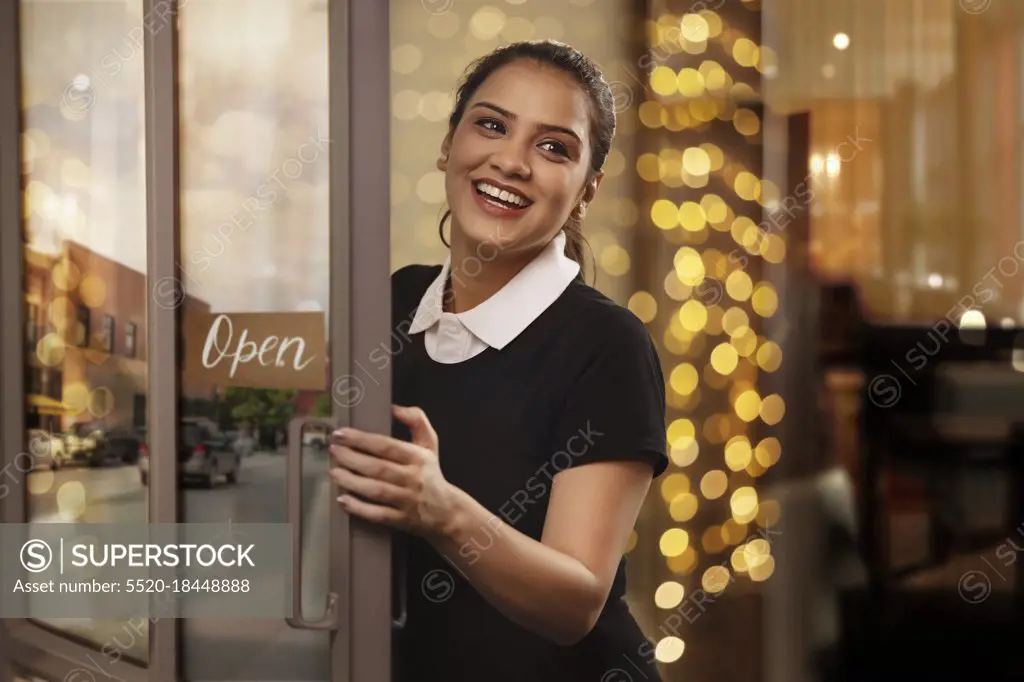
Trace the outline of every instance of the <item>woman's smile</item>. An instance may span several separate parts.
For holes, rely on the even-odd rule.
[[[505,219],[517,219],[526,214],[533,202],[523,192],[490,178],[471,182],[471,191],[478,207],[490,216]]]

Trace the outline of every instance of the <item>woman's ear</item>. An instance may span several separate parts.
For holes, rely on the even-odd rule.
[[[603,172],[599,172],[589,181],[585,184],[582,199],[585,203],[591,203],[594,199],[604,176]]]
[[[597,190],[603,179],[603,173],[598,173],[591,179],[585,183],[578,202],[577,209],[573,211],[577,218],[581,219],[585,216],[587,205],[592,202],[596,195]]]
[[[452,137],[450,132],[444,139],[441,146],[441,152],[436,165],[438,170],[443,172],[447,171],[448,160],[450,152]]]

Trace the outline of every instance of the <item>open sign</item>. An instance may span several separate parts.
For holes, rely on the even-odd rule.
[[[231,385],[263,388],[321,390],[326,389],[326,351],[324,314],[317,312],[295,313],[228,313],[192,314],[187,317],[187,327],[185,371],[191,381],[207,385]]]

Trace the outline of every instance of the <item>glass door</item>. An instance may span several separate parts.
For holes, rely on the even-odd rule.
[[[390,427],[390,375],[379,371],[352,400],[351,369],[389,334],[388,125],[388,4],[367,0],[25,0],[0,7],[0,276],[2,284],[0,380],[6,400],[0,418],[5,485],[0,491],[0,520],[9,523],[290,523],[299,538],[293,569],[296,598],[291,619],[111,620],[81,618],[6,620],[0,633],[0,681],[35,678],[84,682],[113,677],[128,680],[389,680],[392,623],[389,534],[343,516],[328,481],[327,433],[342,423],[385,433]],[[220,316],[253,322],[250,338],[282,345],[296,329],[319,325],[322,334],[303,352],[323,362],[323,380],[277,385],[256,369],[220,381],[186,370],[207,339],[203,332]],[[238,326],[231,343],[243,344]]]

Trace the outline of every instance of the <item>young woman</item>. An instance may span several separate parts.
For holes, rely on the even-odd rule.
[[[462,83],[437,165],[446,175],[446,192],[451,223],[450,254],[443,266],[409,266],[393,274],[393,388],[395,427],[391,436],[344,429],[335,434],[333,481],[343,490],[339,500],[349,514],[397,528],[409,611],[395,654],[398,680],[413,682],[479,680],[625,682],[659,679],[651,643],[644,638],[625,604],[624,550],[651,481],[666,468],[664,382],[656,349],[640,320],[584,282],[581,221],[598,188],[616,126],[612,94],[596,64],[565,44],[546,41],[509,44],[475,62]]]

